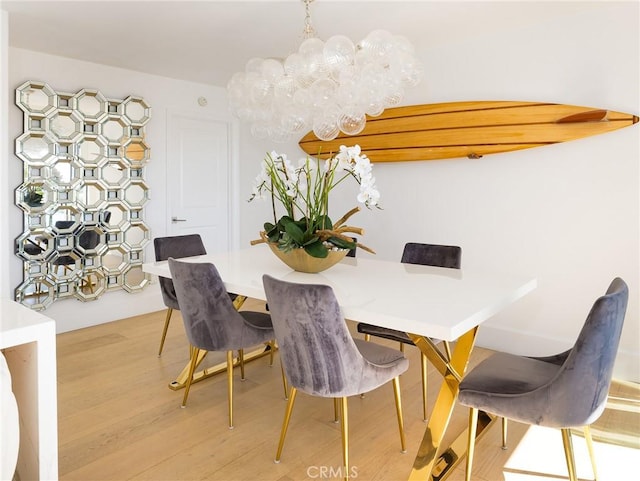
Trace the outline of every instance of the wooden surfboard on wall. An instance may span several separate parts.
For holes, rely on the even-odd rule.
[[[567,141],[611,131],[638,123],[638,116],[630,114],[594,108],[560,104],[508,101],[468,101],[407,106],[387,109],[380,116],[373,118],[368,117],[365,128],[361,133],[353,136],[342,134],[332,141],[321,141],[311,132],[300,140],[299,145],[308,155],[326,157],[336,153],[341,145],[359,145],[372,162],[431,160],[461,157],[479,158],[485,155],[531,148]]]

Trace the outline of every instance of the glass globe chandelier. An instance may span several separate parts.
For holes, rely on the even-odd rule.
[[[405,37],[391,34],[383,30],[374,30],[356,45],[345,35],[335,35],[325,42],[316,37],[312,26],[309,7],[312,0],[303,0],[306,10],[304,38],[298,50],[282,60],[273,58],[253,58],[247,62],[245,71],[234,73],[227,86],[231,109],[238,118],[251,124],[251,133],[258,138],[269,138],[276,142],[283,142],[312,130],[320,140],[335,139],[339,134],[356,135],[364,129],[367,115],[374,117],[380,115],[386,108],[398,105],[402,100],[405,88],[417,85],[422,78],[422,66],[415,56],[413,47]]]

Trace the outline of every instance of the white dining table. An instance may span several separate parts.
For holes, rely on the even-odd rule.
[[[511,272],[508,268],[475,269],[471,268],[451,269],[379,260],[371,257],[348,257],[326,271],[313,274],[296,272],[284,264],[263,244],[240,250],[179,259],[186,262],[209,262],[215,265],[228,291],[255,299],[266,300],[262,279],[263,273],[290,282],[328,285],[332,287],[345,318],[407,332],[417,346],[428,358],[444,378],[408,479],[442,481],[459,462],[466,448],[465,435],[461,435],[446,449],[441,445],[458,395],[458,386],[464,375],[475,341],[479,325],[536,288],[536,279],[526,275]],[[143,263],[143,271],[162,277],[171,277],[167,261]],[[442,350],[431,339],[455,342],[454,350]],[[478,436],[492,422],[491,417],[485,417],[485,421],[478,424]]]

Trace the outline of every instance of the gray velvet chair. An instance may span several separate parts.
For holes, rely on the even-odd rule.
[[[460,269],[462,252],[459,246],[416,243],[406,243],[404,248],[401,260],[402,263]],[[409,337],[407,333],[378,326],[358,322],[357,327],[358,332],[365,334],[365,340],[369,340],[371,336],[392,340],[400,343],[401,349],[405,344],[414,345],[413,341]],[[422,397],[423,395],[423,419],[427,420],[427,359],[425,355],[421,353]]]
[[[577,481],[570,429],[583,426],[595,477],[597,473],[589,427],[604,411],[628,301],[628,287],[622,279],[615,278],[604,295],[598,298],[591,309],[573,347],[565,352],[549,357],[527,357],[504,353],[493,354],[468,373],[460,384],[459,402],[470,408],[468,449],[466,480],[470,481],[479,410],[525,423],[561,429],[570,481]]]
[[[155,261],[167,261],[169,257],[176,258],[180,258],[199,255],[203,255],[207,253],[200,235],[196,234],[186,235],[154,238]],[[173,310],[180,310],[173,283],[171,279],[159,277],[159,284],[164,304],[168,308],[167,311],[158,353],[159,357],[162,352]]]
[[[393,380],[397,416],[403,453],[405,448],[399,377],[408,367],[408,361],[400,351],[375,344],[352,338],[332,289],[328,286],[315,284],[299,284],[282,281],[264,274],[263,280],[284,371],[291,387],[275,461],[279,462],[296,395],[298,390],[313,396],[333,398],[336,415],[340,412],[345,478],[349,474],[348,451],[348,420],[347,397],[370,391]]]
[[[213,351],[226,351],[229,428],[233,428],[233,351],[238,350],[239,362],[241,362],[243,349],[264,343],[273,348],[274,332],[269,314],[251,311],[237,311],[215,266],[210,263],[192,263],[169,258],[168,262],[187,337],[191,346],[191,359],[182,406],[185,407],[198,357],[198,350]],[[241,376],[244,380],[244,369]]]

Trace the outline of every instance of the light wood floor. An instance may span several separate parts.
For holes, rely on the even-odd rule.
[[[268,480],[337,479],[329,474],[341,464],[339,425],[333,423],[333,402],[300,394],[296,402],[280,465],[273,462],[285,406],[278,358],[271,368],[266,357],[247,364],[244,383],[236,374],[234,396],[235,430],[227,429],[226,387],[224,374],[193,385],[186,410],[180,408],[183,391],[172,391],[167,387],[188,361],[188,348],[179,313],[175,311],[162,357],[156,357],[165,311],[58,335],[59,479],[64,480],[96,481],[101,480]],[[400,481],[407,478],[426,424],[422,422],[418,349],[410,347],[406,352],[412,364],[401,380],[408,452],[401,455],[391,385],[350,400],[350,455],[358,480]],[[560,434],[553,430],[535,429],[510,421],[509,450],[500,450],[500,428],[494,427],[477,444],[473,480],[490,481],[546,481],[567,479]],[[620,443],[636,442],[640,435],[637,386],[618,382],[615,387],[621,408],[604,412],[598,432],[608,439],[614,433]],[[596,441],[601,481],[626,480],[631,469],[636,467],[639,450]],[[593,479],[583,439],[573,436],[580,479]],[[461,431],[467,423],[467,410],[458,407],[451,422],[451,430]],[[434,370],[430,372],[429,405],[433,405],[441,380]],[[472,365],[488,355],[490,351],[475,349]],[[448,478],[453,481],[464,479],[463,465]],[[204,363],[211,366],[220,356],[210,354]],[[636,403],[624,400],[635,396]]]

